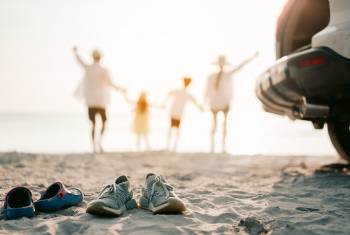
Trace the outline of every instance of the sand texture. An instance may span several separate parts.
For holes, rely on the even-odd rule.
[[[197,154],[179,154],[163,152],[90,154],[55,155],[12,153],[0,153],[0,192],[2,196],[12,187],[22,185],[30,188],[37,200],[40,191],[55,181],[60,180],[68,186],[81,188],[85,194],[85,200],[79,207],[73,207],[54,213],[39,213],[33,219],[24,218],[17,220],[0,220],[0,234],[162,234],[331,234],[350,234],[350,178],[348,165],[337,163],[338,159],[334,156],[313,157],[293,156],[242,156]],[[134,209],[117,218],[102,218],[84,213],[87,203],[96,197],[105,184],[112,183],[115,178],[123,174],[128,176],[136,198],[140,197],[146,174],[151,172],[163,175],[171,185],[175,186],[175,191],[185,202],[188,209],[183,215],[154,215],[150,212],[140,209]]]

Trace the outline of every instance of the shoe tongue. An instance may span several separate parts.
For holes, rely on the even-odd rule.
[[[120,184],[121,183],[129,181],[128,180],[126,176],[124,175],[120,176],[115,180],[116,185],[117,184]]]

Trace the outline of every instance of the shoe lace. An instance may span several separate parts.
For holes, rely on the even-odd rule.
[[[165,193],[165,197],[167,198],[170,196],[174,196],[173,191],[173,187],[167,183],[166,182],[161,176],[156,176],[154,181],[152,183],[150,193],[150,199],[151,201],[154,196],[159,196],[160,194],[158,190],[156,190],[156,187],[157,185],[161,187]]]
[[[112,198],[117,202],[118,206],[120,206],[124,204],[129,198],[129,196],[122,188],[118,187],[117,186],[116,184],[112,184],[110,185],[106,185],[99,195],[98,194],[98,198],[102,199],[105,198]]]

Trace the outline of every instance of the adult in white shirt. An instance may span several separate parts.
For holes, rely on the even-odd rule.
[[[214,152],[215,150],[215,135],[217,128],[217,117],[219,112],[222,112],[224,116],[223,126],[222,145],[222,149],[224,153],[226,150],[227,120],[227,117],[230,109],[230,105],[233,94],[233,85],[232,76],[239,71],[254,58],[258,55],[257,51],[253,56],[245,60],[237,66],[233,68],[227,69],[230,65],[227,60],[225,56],[220,55],[215,63],[213,64],[218,65],[218,71],[210,75],[208,79],[207,87],[205,95],[212,113],[213,119],[213,123],[211,137],[211,151]]]
[[[76,47],[74,47],[73,50],[75,56],[78,62],[82,67],[84,69],[85,73],[84,77],[76,91],[76,95],[84,99],[86,105],[88,109],[88,116],[90,121],[92,125],[91,130],[91,135],[93,150],[95,153],[98,150],[102,152],[103,150],[101,143],[102,138],[105,130],[105,126],[107,119],[106,109],[110,101],[110,90],[114,89],[118,91],[123,91],[125,90],[115,85],[112,80],[106,68],[102,67],[100,63],[101,59],[101,53],[97,50],[93,50],[91,55],[94,63],[88,64],[83,61],[79,55]],[[99,115],[102,121],[101,128],[99,132],[99,136],[96,135],[96,116]]]
[[[184,87],[181,89],[176,89],[169,92],[164,104],[166,103],[168,99],[172,99],[172,103],[170,107],[170,126],[168,132],[167,145],[167,149],[170,150],[171,139],[173,131],[177,132],[176,133],[174,144],[172,150],[176,151],[179,138],[180,127],[182,118],[186,105],[189,101],[199,108],[201,110],[203,110],[202,106],[200,106],[194,97],[189,93],[187,89],[190,84],[193,80],[189,77],[184,77],[183,80]]]

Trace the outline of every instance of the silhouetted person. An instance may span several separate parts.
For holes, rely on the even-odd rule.
[[[227,117],[230,109],[230,105],[233,93],[233,85],[232,76],[243,68],[247,64],[258,55],[257,51],[253,56],[247,59],[237,66],[232,69],[227,69],[228,66],[230,66],[225,56],[221,55],[219,56],[217,61],[213,63],[218,66],[218,71],[215,73],[209,76],[207,85],[206,94],[205,94],[209,104],[213,117],[213,123],[211,135],[211,151],[214,152],[215,150],[215,135],[217,128],[217,117],[219,112],[222,112],[224,116],[223,126],[222,141],[222,148],[224,153],[226,150],[227,120]]]
[[[172,99],[172,104],[170,110],[170,125],[168,133],[167,144],[167,150],[171,150],[170,146],[171,144],[171,139],[173,131],[177,132],[176,133],[175,139],[173,147],[173,150],[176,151],[179,138],[181,121],[185,106],[189,100],[191,102],[201,110],[203,110],[202,106],[200,106],[196,100],[192,95],[188,93],[187,89],[190,84],[192,81],[192,79],[188,77],[184,77],[183,79],[183,83],[184,87],[182,89],[178,89],[170,91],[164,103],[165,104],[168,99]]]
[[[73,51],[79,64],[80,64],[85,71],[85,75],[78,88],[76,94],[84,99],[88,109],[88,117],[92,124],[91,135],[93,150],[94,152],[99,151],[103,152],[101,142],[105,129],[107,118],[106,109],[110,101],[110,89],[112,88],[118,91],[123,90],[123,89],[115,85],[112,81],[107,69],[106,69],[100,65],[101,57],[101,53],[97,50],[93,50],[91,55],[93,60],[93,64],[88,64],[83,61],[79,55],[76,47],[74,46]],[[99,115],[102,121],[101,128],[99,132],[99,137],[96,133],[96,116]]]

